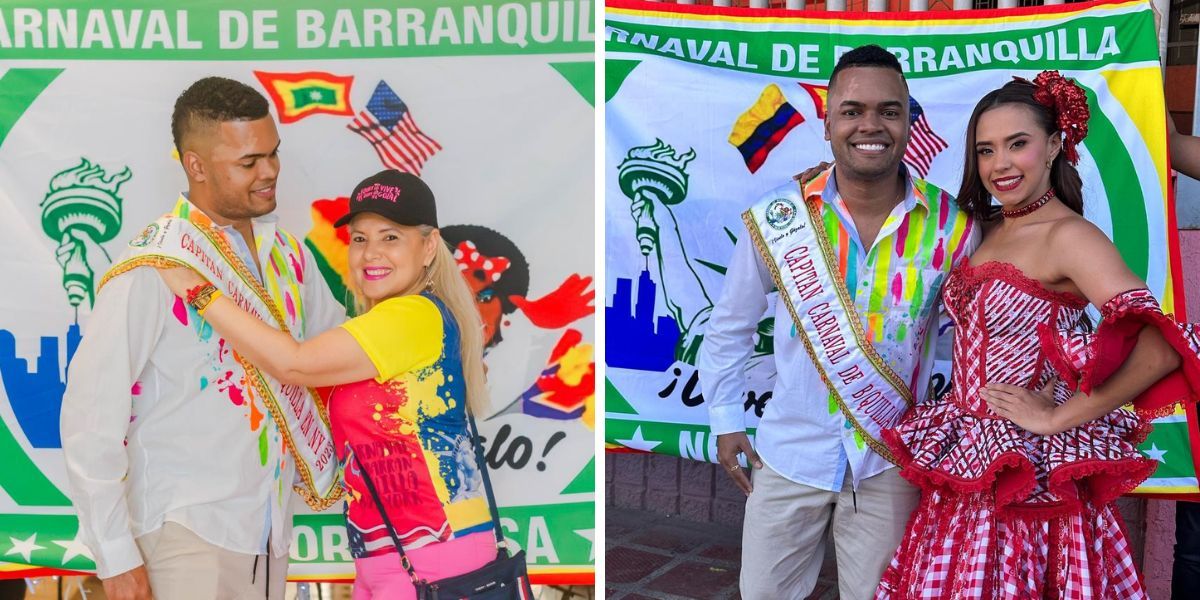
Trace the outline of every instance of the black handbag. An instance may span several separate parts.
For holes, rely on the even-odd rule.
[[[404,550],[400,540],[365,468],[355,457],[369,492],[376,505],[399,554],[401,563],[411,579],[419,600],[532,600],[534,596],[529,583],[524,550],[510,556],[502,532],[497,508],[475,421],[468,411],[468,416],[477,464],[480,469],[496,537],[497,557],[486,565],[464,574],[433,581],[422,580],[416,573]]]

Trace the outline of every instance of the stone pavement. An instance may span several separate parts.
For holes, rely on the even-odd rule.
[[[605,598],[613,600],[718,600],[739,599],[738,584],[741,529],[714,523],[701,523],[644,511],[608,506],[606,512],[606,557]],[[828,552],[816,587],[808,600],[834,600],[838,598],[832,552]]]

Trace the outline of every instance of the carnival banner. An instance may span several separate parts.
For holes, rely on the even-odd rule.
[[[1086,215],[1111,237],[1134,272],[1145,280],[1168,312],[1183,313],[1178,241],[1167,180],[1164,105],[1153,14],[1147,2],[1100,2],[1007,10],[912,13],[844,13],[737,10],[613,0],[606,4],[606,63],[605,248],[607,254],[605,436],[611,448],[662,453],[715,462],[715,444],[694,363],[736,239],[747,234],[739,216],[756,198],[808,167],[833,159],[823,129],[828,78],[840,55],[867,42],[882,45],[898,57],[909,81],[912,137],[904,158],[910,169],[943,189],[957,191],[961,178],[966,123],[978,98],[1018,75],[1031,79],[1042,70],[1057,69],[1086,88],[1092,112],[1089,135],[1080,148]],[[1198,490],[1189,426],[1196,418],[1190,409],[1159,419],[1141,451],[1162,464],[1138,492],[1194,495]],[[746,366],[747,390],[744,403],[750,434],[770,399],[774,375],[772,305],[758,326],[753,356]],[[947,390],[948,364],[941,362],[934,377],[935,391]]]
[[[340,3],[201,0],[184,5],[153,0],[117,0],[99,8],[80,0],[42,1],[0,7],[0,237],[0,478],[0,562],[0,576],[94,569],[69,501],[58,426],[62,396],[73,352],[86,332],[96,284],[128,241],[172,207],[186,180],[173,150],[170,122],[174,100],[192,81],[214,74],[251,84],[269,98],[282,141],[277,213],[283,226],[306,242],[336,296],[347,299],[347,232],[332,225],[348,208],[347,194],[359,180],[386,167],[417,173],[436,191],[443,233],[474,291],[485,322],[494,416],[480,423],[509,547],[525,549],[535,583],[591,583],[594,559],[593,163],[594,9],[590,1],[414,0],[346,0]],[[315,515],[297,502],[290,574],[300,580],[352,578],[354,572],[340,506]],[[229,381],[230,400],[240,405],[239,382]]]

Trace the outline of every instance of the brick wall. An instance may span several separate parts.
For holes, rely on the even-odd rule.
[[[607,453],[605,462],[606,506],[652,511],[667,516],[679,516],[690,521],[719,523],[741,528],[746,497],[715,465],[663,455],[619,453]]]

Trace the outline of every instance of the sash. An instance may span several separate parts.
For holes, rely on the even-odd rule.
[[[784,303],[821,378],[854,431],[879,455],[892,463],[897,461],[880,438],[881,429],[895,426],[913,401],[913,393],[876,351],[868,338],[839,270],[837,257],[826,235],[819,208],[805,201],[801,188],[778,191],[743,214],[743,220],[780,293],[778,301]]]
[[[265,287],[252,273],[231,247],[223,234],[206,215],[181,198],[173,211],[157,220],[131,241],[125,253],[101,279],[98,289],[114,277],[139,267],[188,267],[203,276],[243,309],[269,325],[296,337],[288,327],[288,322],[302,322],[303,307],[294,269],[274,264],[284,255],[295,250],[295,241],[280,230],[274,239],[259,242],[272,244],[271,265],[263,264]],[[333,505],[343,497],[328,417],[314,390],[281,383],[257,368],[235,351],[234,356],[263,401],[294,459],[303,485],[294,489],[314,511],[321,511]],[[286,306],[290,320],[285,318],[280,306]]]

